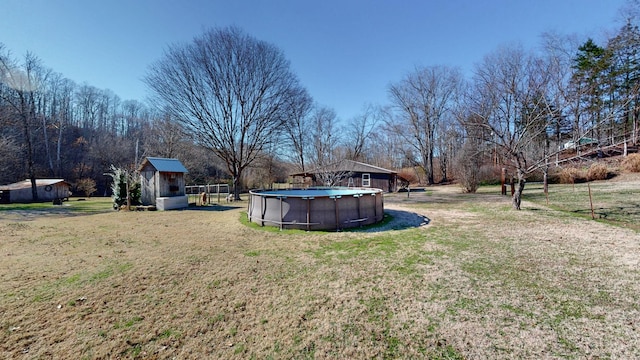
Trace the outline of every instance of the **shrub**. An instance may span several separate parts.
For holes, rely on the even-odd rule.
[[[608,178],[609,172],[608,168],[605,164],[601,163],[595,163],[591,165],[587,171],[587,181],[601,180],[605,180]]]
[[[97,190],[96,186],[96,182],[93,179],[89,178],[84,178],[77,181],[76,187],[77,191],[78,191],[84,194],[84,196],[89,197]]]
[[[411,168],[402,168],[398,173],[398,175],[409,182],[409,184],[415,184],[419,183],[420,179],[416,173],[415,169]]]
[[[640,172],[640,153],[637,153],[633,154],[629,154],[622,162],[622,168],[627,171],[630,172]]]
[[[112,178],[113,182],[111,186],[112,192],[112,196],[114,203],[114,208],[118,208],[127,203],[127,182],[129,182],[129,198],[131,202],[131,205],[139,205],[141,197],[141,184],[135,180],[136,178],[134,174],[123,168],[118,168],[111,164],[111,173],[104,173]]]
[[[585,181],[585,176],[583,171],[577,168],[563,168],[559,174],[559,180],[561,184],[570,184],[577,183]]]
[[[464,193],[475,193],[479,187],[480,181],[480,153],[475,149],[470,144],[466,143],[459,154],[457,159],[458,169],[458,173],[457,177]]]

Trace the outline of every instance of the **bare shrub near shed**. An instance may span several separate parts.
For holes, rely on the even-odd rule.
[[[81,193],[86,197],[90,197],[93,193],[97,191],[96,184],[96,183],[93,179],[89,178],[84,178],[77,181],[76,187],[77,191]]]
[[[633,154],[629,154],[622,162],[622,168],[626,171],[635,173],[640,172],[640,153],[637,153]]]
[[[471,145],[473,144],[466,143],[463,147],[457,161],[458,165],[458,177],[459,183],[464,193],[475,193],[479,187],[480,181],[480,153]]]
[[[402,177],[404,179],[410,183],[408,184],[417,184],[421,181],[420,180],[415,170],[416,169],[408,168],[403,168],[398,172],[398,176]]]
[[[595,163],[591,165],[587,171],[587,180],[589,181],[600,180],[605,180],[607,179],[609,174],[609,170],[607,166],[605,164],[601,163]]]

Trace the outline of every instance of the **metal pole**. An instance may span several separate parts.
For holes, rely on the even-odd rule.
[[[265,197],[261,196],[260,197],[261,213],[261,226],[264,226],[264,213],[263,198]]]
[[[307,216],[306,220],[307,224],[307,231],[311,230],[310,229],[310,198],[307,198]]]
[[[335,209],[336,223],[336,230],[338,231],[340,230],[339,225],[339,214],[338,207],[337,198],[334,198]]]
[[[280,202],[280,230],[284,229],[283,228],[283,218],[282,201],[282,197],[279,198]]]

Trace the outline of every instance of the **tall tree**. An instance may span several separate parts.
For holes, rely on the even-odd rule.
[[[463,77],[457,69],[441,66],[435,66],[416,69],[399,82],[390,86],[389,91],[390,98],[396,109],[398,116],[393,120],[398,122],[392,126],[416,151],[420,157],[420,163],[427,175],[428,184],[434,184],[434,161],[437,131],[441,123],[450,111],[460,92]]]
[[[607,45],[607,49],[611,54],[611,58],[612,74],[615,78],[614,83],[616,88],[617,100],[621,105],[621,113],[619,117],[622,129],[620,131],[625,140],[630,140],[635,144],[640,136],[640,41],[640,31],[637,25],[634,25],[629,18],[626,23],[613,38],[610,39]]]
[[[371,137],[375,129],[380,120],[380,110],[371,105],[367,105],[362,112],[351,120],[349,125],[346,129],[346,141],[345,146],[348,159],[356,161],[370,161],[367,157],[367,152],[370,148]]]
[[[521,196],[525,186],[527,175],[536,168],[547,155],[544,150],[540,151],[545,145],[543,141],[548,128],[548,123],[553,119],[549,98],[551,91],[548,87],[553,85],[548,72],[548,63],[541,58],[527,53],[520,47],[504,47],[484,58],[483,62],[477,66],[471,91],[469,93],[469,108],[473,122],[465,124],[467,128],[475,126],[480,126],[484,130],[471,132],[483,137],[484,141],[493,144],[511,164],[516,171],[518,182],[513,198],[513,207],[519,211],[521,204]]]
[[[341,139],[340,133],[338,130],[338,122],[336,113],[333,109],[323,106],[317,105],[314,110],[311,116],[312,124],[310,131],[313,147],[311,156],[311,160],[316,168],[324,168],[334,163],[339,160],[337,156],[337,149]]]
[[[576,93],[579,97],[580,111],[580,117],[577,117],[575,127],[580,130],[575,132],[576,136],[575,143],[579,144],[579,139],[585,136],[587,132],[593,138],[600,138],[600,124],[604,117],[604,108],[607,80],[607,73],[610,68],[610,57],[608,52],[603,48],[595,43],[594,39],[588,39],[584,44],[580,46],[574,60],[574,70],[573,81],[577,89]],[[581,118],[585,120],[582,123],[577,120]]]
[[[4,48],[0,43],[0,95],[2,102],[6,104],[9,109],[9,116],[15,118],[22,130],[22,142],[24,150],[24,156],[28,177],[31,181],[32,199],[37,202],[38,198],[36,183],[36,156],[35,152],[36,144],[36,132],[39,125],[37,119],[37,109],[39,98],[41,94],[41,85],[44,81],[46,72],[42,66],[40,60],[31,53],[27,53],[21,65],[11,58],[9,52],[4,52]]]
[[[233,179],[235,198],[239,199],[241,174],[257,157],[270,142],[275,141],[280,126],[285,122],[288,96],[300,85],[282,51],[275,46],[246,34],[235,26],[209,30],[186,45],[171,46],[160,60],[153,64],[145,79],[146,83],[155,94],[155,99],[169,109],[195,141],[209,149],[225,161],[228,170]]]
[[[306,169],[310,150],[311,138],[311,119],[310,115],[313,109],[313,100],[306,90],[302,88],[298,88],[288,97],[287,106],[287,120],[283,124],[285,129],[284,134],[292,151],[290,153],[298,167],[303,173]]]

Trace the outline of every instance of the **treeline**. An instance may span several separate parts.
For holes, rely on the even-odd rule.
[[[97,88],[87,84],[78,84],[47,68],[35,55],[28,53],[21,60],[10,57],[10,52],[0,44],[0,181],[0,185],[29,178],[61,178],[75,184],[82,179],[93,179],[97,185],[99,195],[105,194],[109,186],[110,177],[104,175],[112,164],[124,168],[133,168],[145,156],[179,157],[191,170],[190,181],[218,181],[226,177],[217,160],[209,156],[188,139],[163,115],[141,102],[134,100],[123,100],[111,91]]]
[[[580,145],[637,144],[640,132],[640,32],[631,12],[628,21],[602,42],[554,34],[543,34],[541,45],[533,51],[514,44],[500,47],[481,59],[469,79],[453,66],[420,66],[388,86],[389,103],[365,106],[358,117],[341,120],[333,109],[316,103],[290,71],[280,49],[253,38],[236,28],[209,31],[188,47],[175,49],[153,66],[146,80],[161,109],[133,100],[123,100],[109,90],[98,89],[88,84],[77,84],[43,65],[33,53],[17,60],[0,44],[0,174],[0,184],[31,178],[63,178],[74,184],[82,179],[96,180],[99,195],[107,193],[109,177],[104,175],[112,165],[132,169],[146,156],[176,157],[190,169],[188,183],[209,183],[233,180],[245,187],[267,186],[274,181],[284,181],[288,172],[319,168],[345,158],[392,169],[415,168],[413,180],[428,184],[458,179],[472,192],[486,167],[507,167],[517,176],[523,190],[526,177],[535,172],[547,173],[558,161],[561,150],[580,151]],[[243,48],[261,51],[252,56],[264,61],[250,61],[225,64],[216,62],[216,70],[225,77],[206,78],[207,64],[197,63],[211,54],[210,63],[225,60],[214,55]],[[175,70],[188,71],[184,79],[196,79],[196,83],[212,82],[200,92],[190,93],[169,85],[182,83]],[[269,84],[268,103],[256,98],[255,106],[245,108],[261,85]],[[226,104],[212,88],[239,97]],[[201,108],[189,108],[194,99],[209,99]],[[189,69],[172,68],[183,60]],[[282,76],[273,77],[274,71],[282,71]],[[222,89],[233,81],[233,89]],[[252,114],[255,108],[266,112]],[[250,76],[263,75],[259,81]]]

